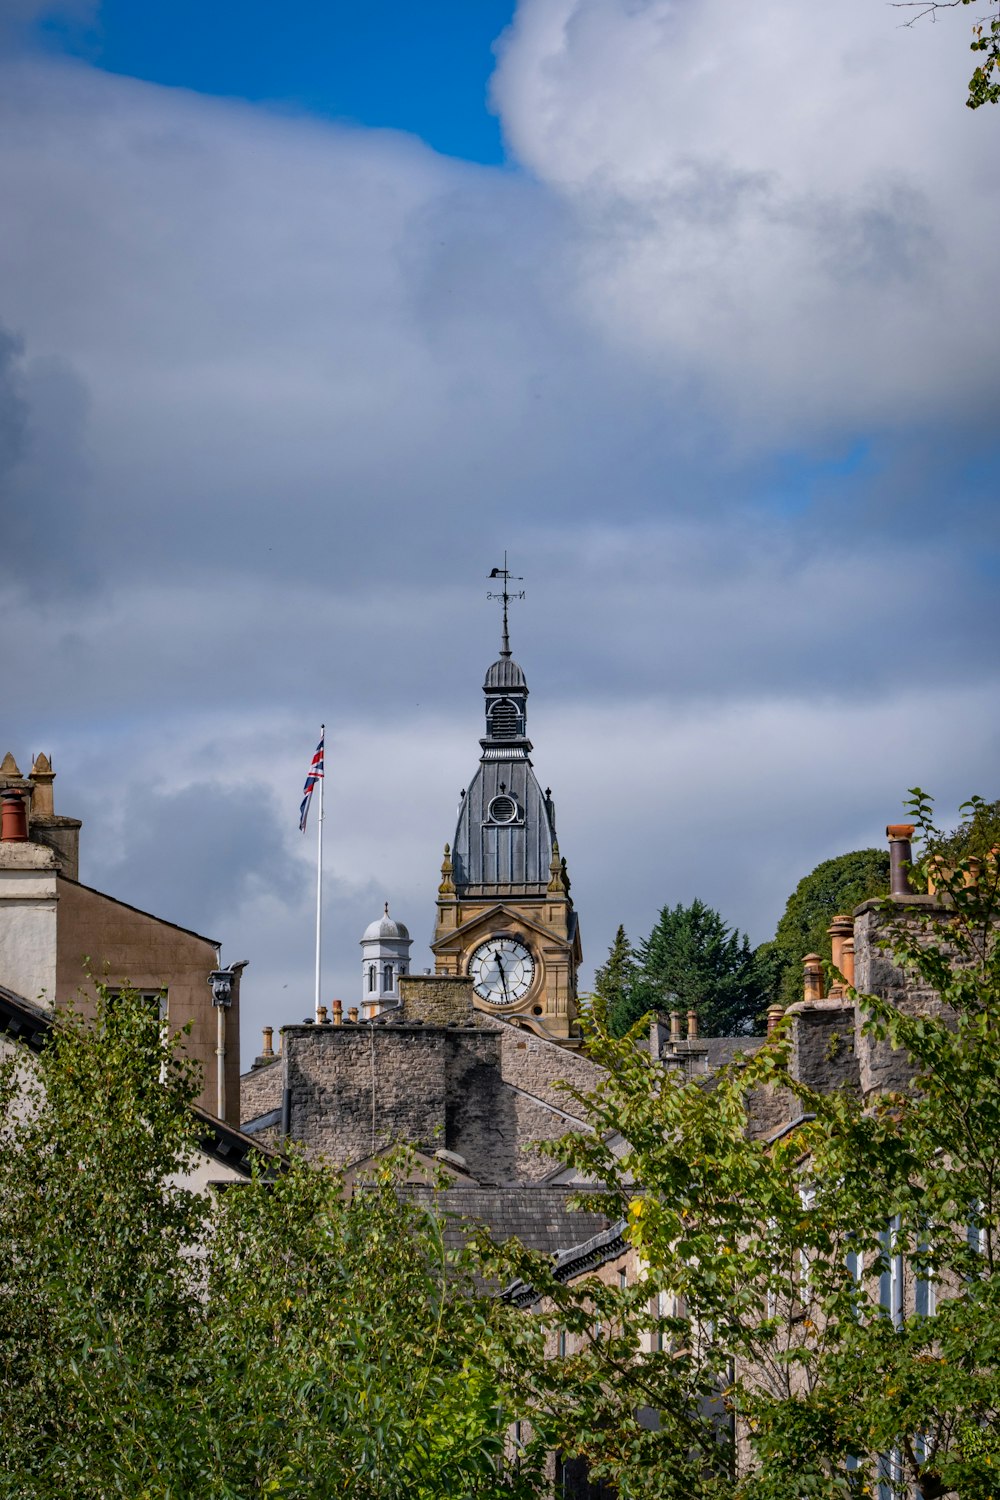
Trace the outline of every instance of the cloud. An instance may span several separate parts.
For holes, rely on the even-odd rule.
[[[426,955],[440,852],[478,755],[482,675],[498,640],[485,577],[507,549],[529,592],[513,618],[514,648],[528,672],[538,775],[554,789],[590,966],[600,961],[619,921],[641,937],[661,904],[702,896],[757,939],[769,935],[789,890],[820,859],[874,841],[916,780],[953,802],[989,786],[997,748],[996,348],[980,299],[992,278],[997,168],[988,124],[962,107],[964,53],[951,62],[937,29],[905,34],[860,0],[815,15],[774,0],[735,13],[718,0],[524,0],[502,50],[495,97],[519,169],[498,171],[439,157],[413,138],[296,118],[12,52],[0,75],[0,196],[12,206],[0,244],[0,483],[7,484],[1,603],[26,663],[5,698],[10,748],[54,755],[59,807],[85,815],[83,878],[222,939],[228,956],[248,957],[246,1027],[302,1017],[311,1004],[311,848],[294,823],[319,719],[330,724],[328,963],[330,991],[356,999],[360,933],[387,897]]]
[[[997,407],[997,364],[987,320],[975,314],[995,243],[1000,166],[989,131],[963,107],[967,54],[941,39],[945,28],[900,29],[891,11],[853,0],[817,13],[783,0],[766,0],[737,10],[718,0],[536,0],[522,6],[504,42],[493,93],[512,152],[574,211],[580,225],[579,299],[609,341],[706,384],[746,441],[804,429],[818,434],[846,423],[907,423],[919,415],[970,404],[985,413]]]

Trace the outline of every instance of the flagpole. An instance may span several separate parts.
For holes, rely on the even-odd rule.
[[[315,1014],[318,1022],[321,1002],[321,952],[322,916],[322,873],[325,765],[325,723],[321,728],[320,741],[324,750],[323,772],[319,779],[319,805],[317,825],[317,888],[316,911],[315,987]]]

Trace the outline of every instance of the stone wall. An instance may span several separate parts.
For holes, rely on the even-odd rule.
[[[801,1002],[789,1007],[785,1014],[792,1016],[792,1049],[790,1070],[793,1077],[818,1092],[829,1092],[846,1087],[856,1092],[859,1086],[859,1069],[856,1051],[856,1018],[854,1002],[832,998],[819,1001]]]
[[[904,1013],[941,1016],[946,1010],[937,993],[904,972],[881,946],[893,927],[905,926],[912,933],[925,931],[928,920],[946,923],[951,915],[933,896],[914,895],[899,899],[890,915],[885,915],[880,900],[862,903],[855,913],[855,984],[858,992],[874,994],[889,1001]],[[859,1005],[855,1020],[860,1086],[865,1098],[874,1092],[905,1090],[911,1086],[913,1070],[909,1055],[902,1049],[893,1048],[888,1042],[864,1034],[865,1011]]]
[[[241,1110],[240,1115],[242,1122],[250,1122],[280,1107],[283,1089],[283,1072],[280,1058],[256,1068],[241,1076],[240,1085]]]
[[[450,1023],[467,1024],[474,1021],[472,980],[465,976],[437,975],[400,975],[399,987],[403,1018],[408,1021],[419,1020],[430,1024],[444,1026]]]
[[[582,1092],[589,1092],[597,1088],[606,1070],[584,1055],[537,1036],[528,1030],[497,1019],[481,1018],[481,1024],[498,1030],[501,1038],[503,1076],[505,1081],[564,1112],[582,1119],[584,1111],[562,1084],[567,1083]]]
[[[431,1026],[406,1020],[375,1025],[297,1026],[283,1029],[284,1069],[290,1093],[290,1134],[312,1151],[345,1166],[395,1143],[408,1143],[430,1151],[443,1147],[464,1157],[473,1176],[484,1182],[506,1182],[516,1176],[517,1136],[513,1099],[501,1083],[499,1039],[495,1032],[472,1025]]]

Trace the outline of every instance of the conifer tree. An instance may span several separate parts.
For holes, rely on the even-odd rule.
[[[633,948],[623,925],[619,925],[605,963],[595,972],[595,994],[603,1004],[608,1025],[613,1035],[621,1036],[639,1019],[647,1007],[635,1012],[639,974]]]
[[[720,914],[697,898],[688,906],[664,907],[649,937],[641,944],[636,955],[640,971],[633,1008],[640,1003],[645,1008],[695,1010],[701,1032],[706,1035],[734,1035],[754,1033],[769,999],[767,977],[757,962],[747,935],[729,927]]]

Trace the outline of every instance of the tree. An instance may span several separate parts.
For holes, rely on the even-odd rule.
[[[608,1016],[610,1028],[615,1035],[623,1035],[640,1016],[633,1013],[637,1002],[643,1006],[640,1014],[644,1014],[648,1006],[636,998],[639,984],[639,971],[632,946],[623,925],[619,925],[605,964],[598,968],[595,974],[594,992]]]
[[[802,998],[802,959],[813,951],[828,959],[831,953],[831,942],[827,930],[834,916],[850,912],[864,900],[884,896],[889,889],[889,858],[887,852],[874,848],[847,853],[822,862],[809,874],[802,878],[789,898],[772,942],[758,949],[759,962],[769,964],[777,986],[777,998],[786,1005]]]
[[[968,108],[975,109],[987,103],[1000,103],[1000,11],[991,3],[974,22],[971,50],[981,56],[969,81],[967,103]],[[908,27],[928,17],[936,21],[940,12],[979,3],[979,0],[892,0],[894,7],[916,11],[915,15],[904,23]]]
[[[626,1500],[843,1500],[855,1494],[984,1500],[997,1495],[1000,1449],[1000,863],[943,874],[939,904],[885,905],[888,951],[918,991],[942,1002],[904,1010],[874,995],[858,996],[866,1035],[905,1051],[912,1065],[909,1086],[864,1102],[855,1091],[815,1092],[789,1072],[790,1040],[780,1034],[712,1082],[666,1082],[650,1057],[596,1027],[589,1047],[608,1073],[588,1100],[592,1129],[565,1138],[558,1153],[611,1192],[645,1269],[644,1280],[623,1291],[592,1280],[564,1287],[545,1264],[520,1256],[518,1269],[547,1299],[548,1325],[590,1332],[585,1346],[539,1392],[551,1441],[580,1456]],[[785,1089],[799,1118],[777,1140],[755,1137],[749,1127],[756,1092]],[[927,858],[940,841],[926,797],[916,792],[912,806]],[[663,1317],[652,1313],[653,1295],[667,1299]]]
[[[758,965],[747,936],[728,926],[718,912],[696,899],[688,906],[664,907],[653,930],[636,952],[639,973],[628,1004],[622,1004],[613,1019],[612,1030],[634,1024],[647,1009],[695,1010],[702,1032],[708,1036],[752,1033],[769,999],[765,975]]]
[[[475,1285],[471,1253],[447,1250],[441,1220],[406,1201],[389,1169],[349,1196],[336,1173],[293,1156],[277,1172],[262,1156],[254,1179],[214,1196],[189,1191],[180,1180],[196,1159],[197,1125],[189,1107],[196,1087],[192,1067],[161,1042],[159,1022],[135,995],[101,996],[94,1025],[71,1011],[60,1018],[42,1055],[15,1054],[0,1067],[0,1127],[4,1164],[0,1201],[4,1270],[0,1283],[0,1494],[32,1500],[265,1495],[301,1500],[345,1494],[359,1500],[387,1497],[528,1496],[538,1492],[540,1459],[506,1447],[505,1434],[529,1385],[523,1373],[539,1359],[537,1328]]]
[[[972,858],[982,860],[989,859],[1000,843],[1000,800],[989,803],[979,798],[974,798],[963,809],[965,815],[957,827],[950,832],[937,838],[933,850],[928,852],[939,855],[948,863]]]

